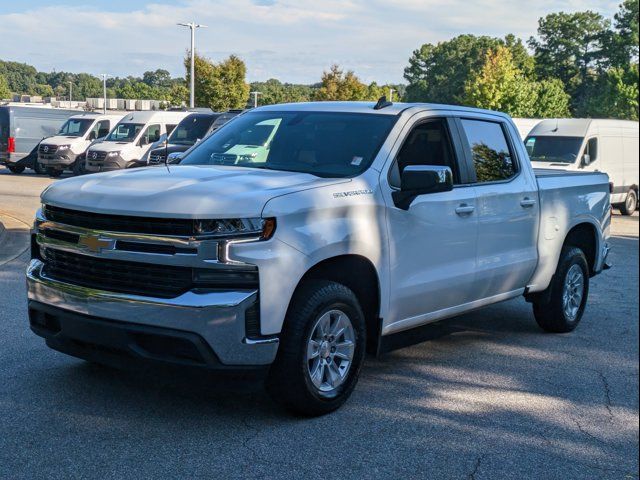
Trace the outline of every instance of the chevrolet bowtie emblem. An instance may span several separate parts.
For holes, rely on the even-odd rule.
[[[110,249],[113,245],[113,241],[108,239],[103,239],[97,236],[91,235],[81,236],[78,241],[78,244],[91,252],[98,253],[105,249]]]

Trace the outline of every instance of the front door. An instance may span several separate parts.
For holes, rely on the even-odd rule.
[[[446,316],[450,311],[475,299],[474,290],[476,262],[476,240],[478,228],[475,187],[466,184],[466,174],[460,168],[460,146],[453,123],[448,118],[427,118],[415,123],[407,133],[393,163],[388,177],[389,189],[399,188],[402,170],[408,165],[428,165],[447,166],[452,169],[456,185],[452,191],[421,195],[414,200],[408,210],[397,208],[387,195],[387,214],[390,260],[390,314],[384,319],[383,334],[404,330]]]

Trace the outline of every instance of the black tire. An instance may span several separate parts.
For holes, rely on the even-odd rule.
[[[45,170],[43,166],[36,160],[34,160],[33,169],[36,174],[44,174],[45,172]]]
[[[10,171],[15,174],[20,174],[25,171],[25,166],[19,165],[8,165],[7,167],[9,170]]]
[[[46,168],[46,174],[53,178],[56,178],[61,176],[63,172],[63,170],[52,168]]]
[[[638,204],[638,197],[636,191],[632,189],[628,193],[624,203],[620,205],[619,209],[622,215],[629,216],[633,214],[637,210]]]
[[[533,303],[534,316],[538,324],[543,330],[553,333],[565,333],[573,331],[579,323],[584,313],[589,291],[589,267],[583,251],[577,247],[565,246],[562,250],[557,270],[547,291],[542,293]],[[569,316],[565,310],[563,296],[568,275],[575,265],[582,271],[583,286],[581,299],[577,312],[573,317]]]
[[[317,416],[326,414],[338,408],[348,399],[356,385],[364,358],[366,341],[366,327],[364,315],[355,294],[344,285],[329,281],[314,280],[306,282],[298,288],[287,313],[280,339],[278,354],[267,379],[267,390],[275,400],[294,413],[309,416]],[[307,344],[318,319],[331,310],[340,310],[348,316],[353,328],[355,348],[352,360],[343,383],[330,392],[322,392],[312,383],[307,356]]]
[[[86,173],[85,162],[86,156],[82,155],[78,157],[77,158],[73,165],[72,171],[75,176],[83,175]]]

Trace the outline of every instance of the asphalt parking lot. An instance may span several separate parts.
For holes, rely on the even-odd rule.
[[[340,411],[312,420],[292,417],[278,408],[261,389],[204,378],[187,380],[162,374],[142,376],[97,366],[49,350],[28,328],[24,276],[27,256],[24,233],[39,203],[38,193],[53,180],[32,174],[14,176],[0,166],[0,220],[6,224],[0,242],[0,478],[20,479],[55,478],[390,478],[467,479],[528,478],[551,479],[638,478],[638,216],[627,218],[616,215],[613,222],[613,269],[593,279],[589,305],[581,325],[574,333],[563,335],[544,334],[536,325],[529,305],[523,300],[508,301],[451,321],[454,333],[366,362],[355,394]]]

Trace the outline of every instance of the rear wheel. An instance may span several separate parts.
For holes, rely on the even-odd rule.
[[[620,211],[622,215],[629,216],[633,214],[637,210],[638,204],[638,197],[636,191],[632,189],[628,193],[624,203],[620,207]]]
[[[24,172],[25,168],[24,166],[18,165],[8,165],[7,167],[12,173],[17,174]]]
[[[284,324],[278,354],[270,372],[267,387],[273,398],[295,413],[311,416],[326,414],[340,407],[349,397],[356,385],[365,354],[366,332],[364,316],[355,294],[344,285],[328,281],[308,281],[300,287],[296,293]]]
[[[566,333],[575,329],[583,316],[589,290],[589,268],[585,255],[578,247],[565,246],[562,251],[557,270],[547,290],[534,301],[533,306],[535,318],[539,326],[546,331],[556,333]]]

